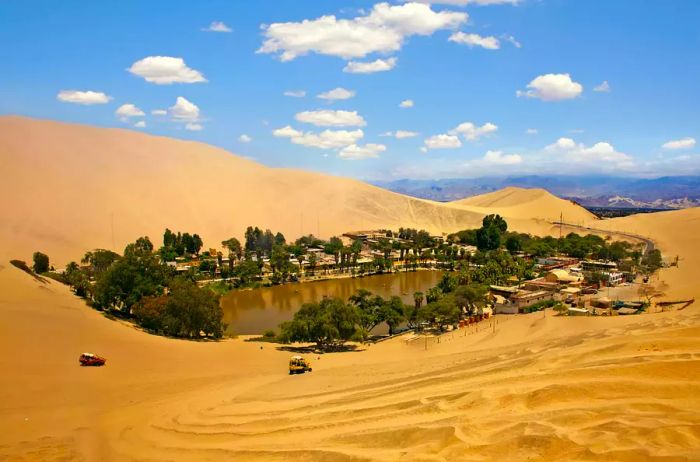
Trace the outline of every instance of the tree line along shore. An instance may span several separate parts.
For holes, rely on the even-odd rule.
[[[165,230],[161,247],[156,249],[148,237],[142,237],[127,246],[122,254],[103,249],[88,250],[79,263],[71,262],[62,270],[52,269],[48,255],[35,251],[32,268],[17,259],[12,263],[33,275],[48,276],[68,285],[91,306],[113,316],[127,319],[155,334],[194,339],[223,337],[226,328],[219,300],[221,293],[234,289],[308,280],[320,277],[357,276],[397,271],[413,271],[423,268],[436,268],[446,271],[438,284],[424,293],[415,292],[412,304],[405,304],[399,297],[383,298],[362,289],[346,300],[330,299],[304,304],[291,321],[281,324],[278,332],[267,331],[263,339],[284,342],[315,342],[320,349],[332,349],[349,340],[365,341],[377,325],[386,323],[391,334],[401,325],[411,329],[444,329],[483,314],[485,308],[494,306],[494,288],[519,285],[542,276],[549,268],[541,263],[546,258],[573,258],[609,262],[630,275],[649,275],[662,266],[659,250],[644,254],[640,247],[623,241],[612,242],[595,235],[582,236],[572,233],[560,238],[534,236],[508,231],[508,223],[497,214],[484,217],[481,228],[465,230],[444,236],[431,236],[427,231],[408,228],[349,233],[324,240],[308,234],[288,243],[282,234],[254,227],[247,227],[243,244],[235,236],[221,242],[222,250],[202,250],[204,244],[198,235]],[[588,284],[599,286],[608,282],[609,273],[594,270],[585,275]],[[525,312],[562,305],[551,298],[527,304]],[[200,282],[212,280],[217,282],[202,286]]]

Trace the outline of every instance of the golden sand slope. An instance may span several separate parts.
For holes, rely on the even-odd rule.
[[[3,353],[0,365],[0,460],[306,460],[310,461],[363,460],[488,460],[683,461],[700,459],[700,318],[699,309],[623,318],[555,318],[549,313],[500,318],[495,334],[487,324],[478,333],[445,335],[440,344],[397,340],[369,347],[364,352],[326,355],[314,361],[314,372],[303,376],[286,375],[287,353],[237,340],[214,343],[197,343],[154,337],[102,317],[57,284],[40,284],[13,268],[0,269],[0,343]],[[94,350],[109,357],[104,368],[80,368],[76,357],[84,350]]]
[[[531,189],[515,187],[508,187],[497,191],[448,203],[481,214],[496,213],[507,218],[524,220],[539,219],[553,221],[559,221],[561,216],[568,223],[581,223],[595,219],[594,215],[573,202],[556,197],[544,189],[535,188]]]
[[[436,231],[452,231],[478,225],[482,217],[477,213],[400,195],[354,180],[295,170],[269,168],[205,144],[152,136],[128,130],[100,128],[17,117],[0,117],[0,165],[4,174],[0,186],[0,217],[0,257],[18,257],[40,249],[61,263],[78,258],[87,250],[98,247],[122,250],[126,244],[146,234],[156,243],[160,243],[164,228],[200,233],[206,245],[216,246],[227,237],[241,236],[248,225],[278,230],[291,237],[311,233],[325,237],[355,229],[409,226]]]
[[[662,270],[659,277],[669,285],[668,298],[691,298],[700,296],[700,207],[681,210],[648,214],[640,214],[609,220],[599,220],[588,225],[601,229],[639,234],[651,238],[661,251],[664,258],[669,264],[678,257],[678,267],[673,267]]]

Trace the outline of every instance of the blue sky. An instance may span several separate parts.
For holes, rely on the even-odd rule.
[[[0,112],[111,127],[121,127],[217,145],[270,166],[303,168],[365,179],[470,177],[538,173],[597,173],[642,176],[700,173],[700,34],[700,2],[692,0],[625,1],[505,0],[446,0],[431,3],[303,2],[76,1],[60,2],[23,0],[0,2],[0,63]],[[350,70],[379,68],[388,70],[359,73]],[[318,98],[336,88],[330,95],[347,99]],[[285,92],[304,92],[305,96],[285,96]],[[409,99],[413,107],[399,107]]]

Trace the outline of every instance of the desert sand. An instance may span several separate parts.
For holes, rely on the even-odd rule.
[[[19,117],[0,117],[0,164],[4,173],[0,188],[0,197],[13,199],[0,201],[0,244],[0,256],[6,259],[41,249],[60,264],[80,258],[87,249],[106,248],[122,251],[126,244],[145,234],[157,245],[161,243],[164,229],[200,234],[206,244],[219,248],[221,241],[233,236],[242,237],[246,227],[251,225],[283,232],[287,237],[312,233],[325,238],[353,230],[413,226],[436,232],[449,232],[480,224],[481,214],[433,202],[406,197],[354,180],[298,170],[269,168],[210,145],[153,136],[128,130],[100,128]]]
[[[538,188],[527,189],[515,187],[507,187],[497,191],[450,202],[450,205],[483,214],[492,213],[497,213],[507,218],[519,220],[530,220],[537,219],[558,222],[561,218],[567,223],[582,224],[597,219],[594,215],[578,205],[570,201],[556,197],[544,189]]]
[[[563,318],[552,313],[497,317],[498,325],[442,336],[440,344],[402,337],[354,352],[313,356],[313,374],[287,376],[288,352],[238,339],[215,342],[191,342],[156,337],[100,315],[58,283],[38,281],[8,264],[5,255],[25,258],[43,241],[58,258],[75,258],[92,246],[112,247],[108,216],[93,220],[90,213],[115,211],[119,245],[134,237],[129,233],[159,233],[168,222],[171,228],[201,232],[206,242],[249,222],[281,229],[270,210],[256,212],[245,200],[227,201],[226,194],[259,194],[295,235],[296,215],[273,203],[294,204],[279,191],[289,187],[289,195],[317,207],[325,225],[370,227],[384,218],[397,226],[431,226],[437,231],[473,226],[486,213],[514,206],[481,203],[482,213],[407,198],[349,180],[266,168],[207,146],[125,132],[16,118],[0,119],[0,154],[8,182],[1,185],[3,221],[0,262],[0,460],[272,460],[345,461],[446,460],[679,461],[700,460],[700,308],[695,304],[681,311],[625,317]],[[589,221],[596,228],[632,232],[651,237],[667,256],[680,255],[679,266],[662,270],[657,280],[669,283],[667,297],[698,296],[700,246],[694,229],[700,219],[700,209]],[[552,204],[547,195],[530,200],[512,191],[508,195],[520,216],[509,221],[512,229],[556,232],[544,219],[530,220]],[[105,368],[80,368],[76,360],[82,351],[93,351],[109,358]],[[337,207],[328,210],[315,195],[327,188]],[[271,179],[269,191],[258,186],[248,193],[252,176]],[[47,185],[35,188],[29,178],[33,170]],[[36,129],[47,138],[37,141]]]

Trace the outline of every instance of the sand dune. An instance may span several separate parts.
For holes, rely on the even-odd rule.
[[[296,170],[268,168],[209,145],[152,136],[128,130],[100,128],[17,117],[0,117],[0,164],[4,173],[0,188],[0,197],[11,199],[0,202],[0,237],[2,258],[15,258],[40,249],[61,263],[81,256],[85,250],[98,247],[119,250],[142,234],[159,244],[164,228],[200,233],[206,244],[214,246],[230,236],[241,236],[248,225],[255,225],[281,231],[290,237],[311,233],[326,237],[355,229],[409,226],[447,232],[478,225],[482,217],[478,213],[400,195],[354,180]]]
[[[0,268],[0,460],[267,460],[347,461],[444,460],[679,461],[700,460],[700,307],[693,305],[683,311],[626,317],[558,318],[549,313],[497,318],[499,325],[443,336],[438,343],[397,339],[368,347],[362,352],[326,355],[314,360],[314,373],[291,377],[286,374],[287,352],[238,339],[219,342],[188,342],[152,336],[95,312],[57,283],[37,281],[6,263],[6,256],[24,256],[39,246],[57,258],[77,258],[87,247],[118,247],[141,233],[159,235],[164,226],[200,232],[206,240],[219,240],[251,222],[293,234],[301,227],[300,211],[318,212],[322,234],[369,226],[423,226],[441,232],[476,224],[489,210],[505,215],[514,229],[540,233],[555,232],[547,221],[564,209],[599,229],[622,230],[652,237],[667,256],[680,255],[680,266],[663,270],[659,277],[670,284],[669,297],[700,295],[697,282],[700,265],[699,209],[593,221],[574,206],[536,191],[512,191],[474,199],[475,204],[443,205],[410,199],[353,181],[302,172],[266,168],[213,147],[128,132],[14,118],[0,118],[0,162],[6,175],[1,185]],[[86,350],[101,353],[109,359],[106,368],[80,368],[77,355]],[[115,224],[114,243],[110,232],[112,214]]]
[[[314,373],[288,377],[285,369],[288,353],[235,339],[216,343],[196,343],[155,337],[102,317],[55,283],[41,284],[12,267],[0,269],[0,344],[4,353],[0,362],[0,458],[12,460],[327,460],[616,460],[696,460],[700,455],[700,311],[692,306],[684,311],[622,318],[556,318],[550,313],[498,318],[496,333],[491,326],[442,337],[440,344],[400,339],[375,345],[360,353],[330,354],[314,360]],[[98,369],[79,368],[76,357],[84,350],[97,350],[108,357],[108,366]]]
[[[496,213],[507,218],[522,220],[541,219],[551,221],[559,221],[562,216],[565,222],[574,223],[581,223],[595,219],[594,215],[575,203],[557,197],[543,189],[535,188],[531,189],[515,187],[508,187],[497,191],[450,202],[450,205],[483,214]]]

